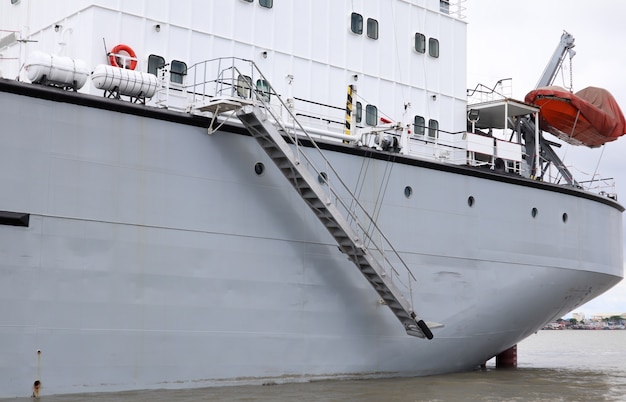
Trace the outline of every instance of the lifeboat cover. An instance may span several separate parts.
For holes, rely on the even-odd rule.
[[[588,87],[574,94],[560,87],[552,86],[537,89],[527,94],[525,98],[526,102],[540,107],[540,128],[556,136],[566,142],[575,145],[585,145],[591,147],[598,147],[623,135],[626,131],[626,121],[620,108],[613,96],[605,89],[594,87]]]

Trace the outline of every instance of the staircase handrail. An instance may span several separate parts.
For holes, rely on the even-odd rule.
[[[367,220],[372,233],[367,230],[362,222],[358,219],[357,214],[331,185],[327,177],[325,181],[332,196],[344,208],[369,244],[373,245],[396,277],[409,291],[412,305],[412,291],[411,280],[416,281],[415,277],[402,257],[379,227],[372,216],[365,208],[343,180],[319,147],[313,138],[301,124],[281,96],[274,89],[270,82],[262,73],[254,61],[246,59],[233,57],[221,57],[194,64],[188,69],[194,77],[193,84],[188,85],[194,89],[187,91],[193,95],[194,101],[203,101],[216,96],[223,95],[224,87],[230,87],[231,94],[242,88],[236,81],[242,76],[247,76],[235,64],[236,60],[250,65],[249,78],[257,76],[262,79],[267,88],[260,93],[254,86],[252,78],[247,82],[250,95],[254,101],[261,105],[264,110],[270,114],[296,148],[297,155],[303,158],[307,164],[319,177],[323,177],[322,173],[305,153],[300,151],[301,144],[295,126],[291,132],[284,124],[280,115],[273,109],[272,105],[263,99],[263,95],[268,93],[279,101],[281,109],[286,111],[291,120],[310,143],[317,151],[326,165],[330,170],[348,195],[352,198],[351,202]],[[215,82],[215,95],[207,95],[206,86],[212,82],[206,79],[206,65],[213,62],[218,62],[218,78]],[[409,284],[404,284],[399,273],[385,253],[385,245],[393,254],[408,273]],[[197,82],[197,76],[195,72],[203,66],[203,78],[201,82]],[[230,80],[226,79],[224,73],[230,70],[232,73]],[[230,66],[223,67],[223,61],[231,60]],[[374,236],[380,237],[382,245],[378,244]],[[202,91],[197,91],[198,86],[202,86]]]

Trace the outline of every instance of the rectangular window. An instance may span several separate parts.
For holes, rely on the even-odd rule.
[[[237,83],[236,90],[238,96],[245,98],[250,98],[251,94],[251,86],[252,88],[251,82],[252,84],[251,78],[248,76],[243,75],[239,75],[237,79]]]
[[[376,126],[377,124],[378,116],[377,107],[373,105],[366,105],[366,124],[372,126]]]
[[[450,4],[449,0],[440,0],[440,10],[442,13],[449,14],[449,10]]]
[[[374,39],[378,39],[378,21],[374,19],[368,18],[367,21],[367,36],[370,38]]]
[[[415,135],[419,135],[423,136],[425,132],[425,120],[423,116],[419,116],[417,114],[414,118],[414,127],[413,127]]]
[[[270,89],[269,84],[266,80],[258,79],[256,83],[256,89],[259,96],[264,102],[269,102],[270,100]]]
[[[415,36],[415,50],[419,53],[425,53],[426,49],[426,36],[420,33],[416,33]]]
[[[359,123],[362,121],[362,103],[357,101],[356,104],[356,122]]]
[[[274,7],[273,6],[273,0],[259,0],[259,3],[261,7],[270,8]]]
[[[187,66],[184,62],[176,60],[172,60],[170,67],[170,79],[172,83],[183,84],[184,78],[187,74]]]
[[[437,39],[433,38],[429,38],[429,54],[431,57],[438,58],[439,56],[439,42]]]
[[[438,138],[439,125],[438,121],[433,119],[429,119],[428,126],[428,136],[432,138]]]
[[[162,56],[151,54],[150,54],[148,59],[148,63],[147,72],[156,76],[158,76],[157,73],[158,69],[163,67],[164,65],[165,67],[165,60]]]
[[[351,17],[351,31],[356,34],[362,34],[363,30],[363,18],[360,14],[352,12]]]

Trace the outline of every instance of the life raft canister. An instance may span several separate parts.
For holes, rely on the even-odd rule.
[[[111,66],[123,68],[127,68],[131,70],[135,69],[137,64],[136,55],[134,51],[130,46],[123,44],[119,44],[115,46],[109,54],[109,62]],[[121,52],[126,52],[130,57],[130,65],[127,67],[123,65],[118,64],[118,54]],[[119,58],[123,60],[123,57]]]

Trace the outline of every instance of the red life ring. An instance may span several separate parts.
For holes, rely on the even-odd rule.
[[[136,55],[133,49],[127,45],[123,44],[118,44],[120,45],[115,46],[109,54],[109,62],[111,66],[123,68],[127,68],[133,70],[135,69],[137,64]],[[119,64],[117,55],[118,55],[120,51],[126,52],[130,57],[130,65],[127,67]]]

